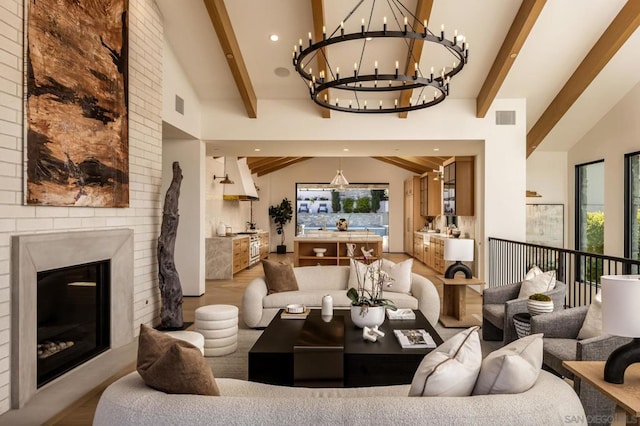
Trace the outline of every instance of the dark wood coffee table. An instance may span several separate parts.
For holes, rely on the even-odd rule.
[[[416,320],[392,320],[386,319],[380,330],[387,334],[376,342],[363,341],[362,330],[352,323],[349,310],[334,310],[334,316],[341,316],[344,323],[343,374],[343,387],[353,387],[410,384],[420,361],[433,349],[403,349],[393,334],[393,329],[425,329],[434,339],[438,346],[444,341],[419,310],[415,310]],[[306,320],[281,319],[279,312],[250,350],[248,356],[248,373],[250,381],[272,384],[294,386],[294,346]],[[310,316],[320,317],[320,310],[312,310]],[[307,381],[303,386],[315,386]]]

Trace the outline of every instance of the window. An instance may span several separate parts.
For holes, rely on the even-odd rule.
[[[640,260],[640,152],[625,155],[625,253],[625,257],[635,260]]]
[[[576,203],[575,234],[575,248],[580,251],[597,254],[604,254],[604,223],[605,219],[604,204],[604,160],[576,166],[576,180],[575,199]],[[602,274],[602,260],[600,259],[583,256],[585,258],[577,260],[578,275],[581,279],[590,282],[597,282]]]

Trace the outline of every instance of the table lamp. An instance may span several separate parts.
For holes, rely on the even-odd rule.
[[[469,279],[472,278],[472,271],[468,266],[462,263],[462,261],[474,261],[474,240],[470,239],[446,239],[444,242],[444,260],[449,261],[454,261],[455,263],[449,266],[445,272],[444,277],[447,278],[454,278],[454,275],[459,271],[465,273],[465,278]]]
[[[618,348],[610,355],[605,364],[604,373],[604,380],[610,383],[623,384],[625,370],[632,364],[640,361],[640,310],[638,304],[640,300],[640,275],[611,275],[601,277],[602,289],[602,316],[603,332],[614,335],[634,338],[631,342]]]

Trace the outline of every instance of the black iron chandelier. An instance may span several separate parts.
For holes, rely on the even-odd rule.
[[[332,110],[355,113],[394,113],[417,110],[433,106],[443,101],[449,94],[451,78],[462,70],[468,59],[469,46],[464,37],[458,35],[456,29],[452,40],[446,39],[443,25],[438,35],[429,30],[426,19],[422,21],[398,0],[378,0],[378,3],[387,4],[390,25],[387,24],[387,16],[383,16],[381,29],[371,29],[374,16],[380,16],[379,10],[374,12],[377,0],[371,0],[371,9],[365,12],[369,19],[361,18],[359,30],[349,33],[344,32],[351,18],[357,19],[359,10],[366,0],[359,0],[356,5],[328,36],[323,26],[321,40],[313,40],[312,33],[308,35],[308,45],[304,48],[302,39],[294,46],[293,65],[308,87],[311,99],[320,106]],[[413,73],[404,73],[407,67],[399,68],[400,64],[397,59],[394,66],[386,63],[379,69],[377,60],[367,66],[362,66],[368,44],[381,39],[392,39],[407,46],[407,63],[413,62]],[[414,41],[422,41],[441,46],[455,58],[448,65],[434,69],[432,65],[429,73],[423,73],[413,50]],[[362,46],[353,68],[353,73],[340,73],[340,68],[331,66],[328,48],[355,41],[362,41]],[[311,64],[319,54],[326,65],[326,72]],[[399,93],[410,90],[414,91],[407,105],[402,103]],[[336,92],[329,94],[330,89]],[[367,105],[367,101],[374,103]]]

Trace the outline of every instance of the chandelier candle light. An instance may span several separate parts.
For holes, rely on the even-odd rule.
[[[398,0],[383,2],[371,1],[371,10],[365,10],[365,0],[360,0],[329,36],[324,26],[321,40],[313,40],[312,33],[308,33],[308,46],[304,47],[302,38],[293,48],[293,65],[308,86],[311,99],[318,105],[332,110],[356,113],[395,113],[423,109],[440,103],[448,96],[452,77],[459,73],[467,62],[469,53],[469,46],[465,38],[454,31],[453,40],[446,39],[443,24],[438,35],[429,30],[426,19],[422,21]],[[393,39],[406,46],[407,52],[403,54],[411,65],[401,68],[398,60],[379,64],[377,58],[368,65],[363,64],[367,44],[381,39]],[[412,49],[416,40],[441,46],[455,58],[448,64],[437,69],[431,66],[429,73],[423,73]],[[342,46],[358,40],[362,40],[362,47],[355,57],[353,74],[345,73],[341,75],[339,66],[331,68],[329,50],[331,46]],[[372,29],[374,16],[380,16],[379,11],[374,11],[376,4],[387,5],[393,28],[389,28],[386,15],[381,19],[382,28]],[[354,16],[369,16],[369,21],[361,20],[359,31],[345,33],[345,27]],[[401,91],[417,89],[406,106],[399,101]],[[328,68],[314,73],[312,63],[320,55]],[[378,105],[367,106],[366,95],[379,95],[379,99],[372,100]],[[329,95],[329,89],[341,91],[333,99]],[[340,94],[350,92],[353,100]]]

